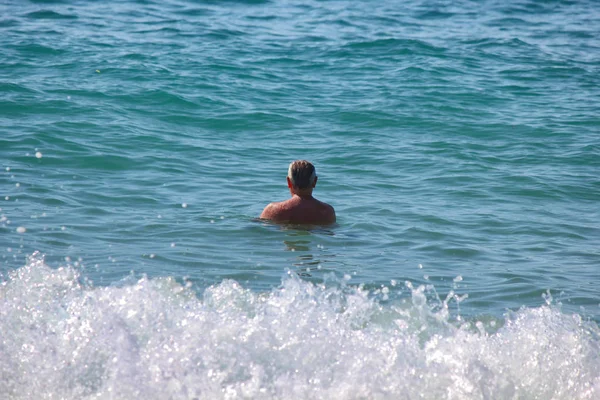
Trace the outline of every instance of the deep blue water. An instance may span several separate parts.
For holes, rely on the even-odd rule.
[[[40,398],[192,398],[593,399],[600,397],[600,223],[600,14],[595,1],[409,1],[405,2],[291,1],[8,1],[0,5],[0,393],[11,399]],[[284,175],[294,159],[311,159],[320,178],[314,195],[336,207],[338,224],[321,228],[273,225],[256,219],[267,203],[289,197]]]

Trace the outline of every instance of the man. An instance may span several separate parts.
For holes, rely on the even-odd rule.
[[[261,215],[260,218],[271,220],[277,222],[285,222],[297,224],[313,224],[320,225],[331,224],[336,221],[336,216],[333,207],[314,198],[312,194],[317,182],[317,178],[315,168],[311,163],[305,160],[298,160],[291,163],[288,171],[287,182],[292,198],[285,201],[272,203],[266,206]]]

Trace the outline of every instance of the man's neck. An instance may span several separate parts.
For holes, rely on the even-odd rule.
[[[313,191],[294,191],[292,194],[292,198],[294,197],[298,197],[303,200],[308,200],[313,199],[312,192]]]

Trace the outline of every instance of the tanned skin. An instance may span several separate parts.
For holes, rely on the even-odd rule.
[[[315,188],[317,181],[316,177],[311,187],[301,189],[293,186],[292,181],[287,176],[287,182],[292,198],[285,201],[271,203],[265,207],[259,218],[280,222],[298,224],[330,225],[336,222],[336,215],[332,206],[316,199],[312,196],[313,189]]]

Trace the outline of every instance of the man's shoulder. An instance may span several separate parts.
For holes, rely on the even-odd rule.
[[[275,204],[277,203],[270,203],[264,208],[260,216],[260,218],[267,219],[269,219],[271,216],[274,210]]]
[[[332,210],[332,211],[334,210],[333,206],[327,203],[323,202],[322,203],[323,205],[328,208]]]
[[[320,201],[319,202],[320,206],[324,209],[329,210],[331,212],[335,213],[333,206],[330,205],[330,204]]]
[[[322,202],[322,204],[325,210],[326,210],[325,214],[326,213],[330,222],[336,222],[336,214],[334,208],[329,204]]]
[[[272,219],[278,216],[282,211],[285,207],[284,204],[285,206],[286,201],[281,201],[283,202],[273,202],[268,204],[264,209],[260,216],[260,218],[267,219]]]

